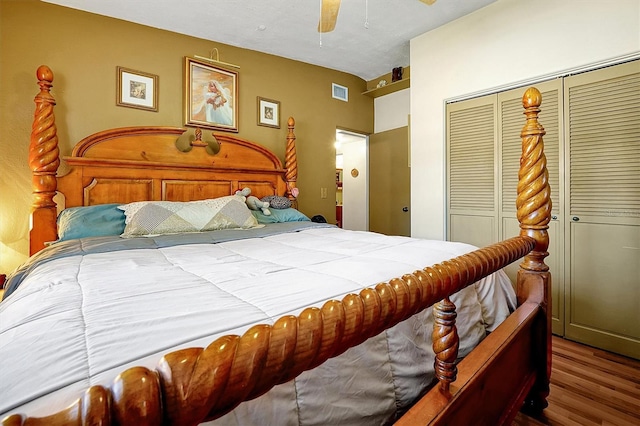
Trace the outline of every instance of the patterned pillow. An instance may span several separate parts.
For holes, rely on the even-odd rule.
[[[291,207],[292,205],[291,201],[288,198],[280,196],[271,195],[269,196],[265,196],[260,200],[264,202],[269,202],[269,207],[276,209],[286,209]]]
[[[122,237],[151,236],[166,234],[217,230],[222,229],[241,228],[245,229],[259,226],[255,218],[244,202],[243,197],[233,195],[219,198],[188,202],[151,201],[147,202],[136,202],[118,207],[125,212],[126,219],[125,227]]]

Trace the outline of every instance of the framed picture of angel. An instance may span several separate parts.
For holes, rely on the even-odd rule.
[[[184,100],[185,126],[199,127],[234,132],[238,132],[238,73],[215,66],[205,60],[200,60],[185,56],[184,83]]]

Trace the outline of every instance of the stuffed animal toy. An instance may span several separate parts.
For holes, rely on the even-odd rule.
[[[271,215],[269,208],[270,205],[269,202],[264,202],[254,196],[250,196],[251,192],[250,188],[245,187],[242,190],[236,191],[235,195],[244,196],[246,205],[252,210],[261,210],[263,214],[267,215]]]
[[[260,210],[266,215],[271,215],[271,213],[269,209],[269,205],[271,205],[267,202],[264,202],[254,196],[248,196],[246,200],[246,203],[248,207],[252,210]]]
[[[236,195],[244,197],[246,202],[246,197],[248,197],[251,193],[251,192],[250,188],[246,187],[241,190],[236,191],[235,194]]]

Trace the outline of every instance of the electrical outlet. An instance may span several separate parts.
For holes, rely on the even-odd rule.
[[[325,187],[321,188],[321,197],[322,199],[326,199],[327,197],[327,189],[328,188]]]

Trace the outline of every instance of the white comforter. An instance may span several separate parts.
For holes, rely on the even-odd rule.
[[[17,290],[0,304],[0,418],[15,412],[42,416],[67,406],[92,384],[109,384],[118,372],[136,364],[153,368],[162,354],[183,347],[204,346],[223,334],[241,334],[255,323],[272,323],[284,314],[298,314],[305,306],[320,306],[326,301],[470,251],[471,245],[386,236],[373,233],[348,231],[332,227],[313,228],[214,244],[184,244],[67,256],[35,266]],[[215,423],[229,425],[386,424],[415,399],[433,377],[433,355],[431,347],[432,317],[429,309],[286,384],[280,385],[260,398],[244,403]],[[515,308],[515,295],[506,274],[498,273],[456,294],[452,300],[457,306],[462,356],[468,352]]]

